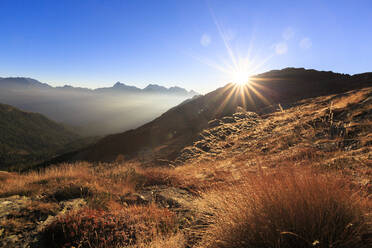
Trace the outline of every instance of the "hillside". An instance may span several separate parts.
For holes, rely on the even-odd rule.
[[[315,166],[354,171],[355,175],[362,176],[368,180],[369,174],[362,175],[358,173],[366,173],[372,165],[372,156],[371,152],[372,140],[372,87],[365,88],[327,96],[307,99],[297,102],[296,106],[282,110],[278,108],[276,112],[260,116],[253,112],[237,112],[232,115],[211,121],[208,128],[201,131],[191,146],[185,147],[175,161],[175,164],[180,165],[192,163],[202,163],[229,159],[236,165],[241,159],[244,164],[254,166],[261,164],[267,166],[279,166],[289,160],[303,165],[305,160],[310,159],[306,156],[311,156],[311,165]]]
[[[239,106],[248,111],[253,111],[261,114],[268,113],[278,110],[278,104],[285,108],[292,106],[301,99],[344,92],[372,85],[372,74],[368,73],[350,76],[345,74],[292,68],[272,71],[258,75],[251,79],[250,85],[241,87],[230,83],[224,87],[190,101],[184,103],[171,109],[156,119],[136,129],[122,133],[108,136],[79,154],[75,159],[93,161],[114,161],[118,155],[123,155],[126,159],[139,158],[143,161],[154,163],[166,160],[174,160],[179,156],[182,149],[195,141],[199,132],[208,127],[208,122],[214,119],[233,114]]]
[[[66,146],[80,138],[78,135],[70,131],[61,125],[48,119],[40,114],[25,112],[9,105],[0,104],[0,171],[10,166],[19,169],[23,165],[41,161],[55,155],[59,152],[66,151]]]
[[[151,248],[168,247],[181,248],[192,247],[196,248],[297,247],[313,248],[346,247],[369,248],[372,240],[372,162],[372,87],[364,87],[359,89],[300,100],[292,103],[292,107],[272,109],[270,114],[259,114],[242,109],[213,120],[197,133],[193,142],[182,150],[168,166],[149,166],[142,157],[127,162],[123,156],[119,156],[114,163],[90,163],[84,162],[54,166],[38,172],[0,174],[0,234],[2,247],[17,247],[28,243],[32,247],[118,247]]]

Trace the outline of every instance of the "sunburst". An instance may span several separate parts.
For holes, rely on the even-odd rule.
[[[193,57],[205,64],[216,69],[226,75],[228,80],[232,83],[224,89],[229,92],[221,105],[218,109],[220,110],[224,108],[227,102],[231,99],[238,100],[239,98],[243,108],[249,106],[254,107],[258,103],[254,101],[259,100],[269,105],[269,102],[262,93],[266,90],[263,84],[258,82],[263,80],[254,76],[260,72],[265,64],[275,55],[273,53],[261,60],[258,56],[252,56],[253,50],[253,37],[249,44],[247,53],[240,53],[235,51],[230,44],[231,40],[223,28],[217,20],[212,10],[210,9],[214,22],[225,47],[228,58],[229,59],[221,61],[222,64],[207,58]]]
[[[246,60],[239,60],[237,64],[233,68],[229,74],[230,74],[229,77],[231,77],[231,81],[236,84],[242,86],[250,83],[250,79],[253,75],[253,73],[250,62],[248,59],[244,59]]]

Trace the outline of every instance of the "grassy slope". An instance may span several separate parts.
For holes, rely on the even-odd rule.
[[[48,119],[40,114],[25,112],[11,106],[0,104],[0,169],[12,164],[17,165],[29,160],[39,161],[54,154],[68,144],[78,139],[78,135],[71,132],[64,127]]]
[[[255,118],[238,119],[232,123],[222,123],[218,126],[202,131],[193,145],[185,148],[177,160],[182,163],[200,163],[212,161],[230,159],[235,163],[241,164],[269,166],[273,167],[285,164],[290,160],[299,164],[304,163],[324,167],[345,169],[360,168],[367,168],[371,166],[372,122],[372,88],[365,88],[361,90],[350,91],[346,93],[314,98],[301,101],[297,106],[287,109],[281,112],[277,106],[278,111],[274,113]]]

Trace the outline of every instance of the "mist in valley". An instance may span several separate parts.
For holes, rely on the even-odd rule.
[[[62,87],[54,87],[39,84],[25,87],[24,85],[16,87],[13,81],[12,87],[4,84],[0,85],[0,103],[10,104],[25,111],[40,113],[55,121],[64,125],[82,136],[100,136],[120,132],[137,127],[155,118],[171,108],[177,105],[196,94],[177,87],[167,88],[155,85],[151,85],[144,89],[140,89],[132,86],[128,86],[118,83],[114,86],[109,88],[102,88],[94,90],[82,88],[76,88],[68,86]]]

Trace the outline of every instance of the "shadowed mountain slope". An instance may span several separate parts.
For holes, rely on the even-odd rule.
[[[81,152],[75,159],[94,161],[111,161],[116,159],[118,155],[122,155],[126,158],[139,158],[145,161],[158,161],[163,159],[172,160],[178,156],[182,148],[191,144],[196,138],[199,132],[208,126],[208,122],[214,119],[233,114],[239,105],[246,110],[258,113],[269,113],[277,110],[279,102],[283,107],[292,106],[296,101],[307,98],[344,92],[354,89],[363,88],[372,84],[372,73],[359,74],[354,76],[329,72],[291,68],[280,70],[270,71],[252,78],[250,84],[246,86],[238,86],[234,84],[229,84],[210,93],[179,105],[171,109],[156,119],[136,129],[118,134],[107,136],[94,145]]]
[[[10,165],[16,166],[26,163],[38,162],[51,156],[55,155],[57,151],[64,150],[65,146],[70,143],[75,141],[80,138],[78,135],[70,131],[61,125],[50,120],[40,114],[24,112],[9,105],[0,104],[0,170]]]

